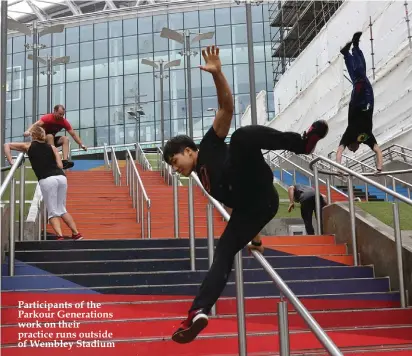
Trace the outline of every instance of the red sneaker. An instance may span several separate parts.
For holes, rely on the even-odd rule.
[[[189,312],[188,318],[182,322],[179,328],[172,336],[172,340],[178,343],[183,344],[188,343],[194,340],[197,336],[208,324],[208,316],[204,313],[203,309],[193,310],[193,311]]]
[[[59,236],[58,235],[57,240],[61,241],[66,239],[62,236]]]
[[[323,120],[318,120],[320,121],[315,121],[308,130],[304,132],[303,137],[304,142],[305,146],[305,154],[309,154],[313,152],[319,140],[323,138],[327,135],[328,131],[328,124]]]
[[[76,241],[78,240],[82,240],[83,238],[83,237],[79,232],[78,234],[74,235],[76,234],[72,234],[72,240],[76,240]]]

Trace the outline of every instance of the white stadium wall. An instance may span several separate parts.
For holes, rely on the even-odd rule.
[[[260,91],[256,97],[257,117],[257,123],[260,125],[264,125],[267,123],[268,119],[268,114],[266,108],[267,108],[266,101],[266,91],[262,90],[263,91]],[[241,118],[241,126],[251,125],[251,112],[250,105],[248,105],[244,113]]]
[[[374,132],[379,144],[384,145],[402,134],[402,141],[412,141],[405,133],[412,129],[412,52],[409,46],[404,1],[346,1],[312,42],[294,62],[281,78],[274,89],[275,107],[279,110],[275,118],[265,124],[277,129],[301,132],[307,129],[314,120],[323,119],[328,121],[330,128],[329,135],[321,141],[316,150],[317,154],[326,154],[336,149],[347,124],[347,111],[352,85],[345,77],[349,77],[345,67],[344,60],[339,50],[351,38],[353,33],[361,30],[363,33],[360,44],[364,54],[368,70],[368,75],[372,83],[375,95]],[[370,32],[370,16],[372,21],[375,73],[375,80],[373,80]],[[370,152],[366,146],[358,150],[358,155]],[[409,11],[412,11],[412,3],[409,2]]]

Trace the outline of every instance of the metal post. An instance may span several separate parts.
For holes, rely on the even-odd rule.
[[[11,181],[10,194],[10,215],[9,219],[10,225],[9,231],[10,229],[9,244],[9,274],[10,276],[14,276],[15,270],[15,193],[16,181],[14,177],[13,177]]]
[[[387,176],[385,175],[384,180],[384,184],[386,188],[387,186]],[[385,201],[388,201],[388,194],[389,193],[385,192]]]
[[[370,15],[370,23],[369,25],[370,29],[370,33],[371,49],[372,63],[373,79],[375,79],[375,69],[374,52],[373,41],[372,24],[372,20]]]
[[[317,230],[318,235],[322,234],[321,218],[322,210],[321,212],[320,195],[319,182],[318,169],[316,165],[314,167],[315,193],[316,212]]]
[[[135,201],[136,215],[137,223],[140,223],[140,209],[138,201],[139,201],[139,185],[136,176],[135,189]]]
[[[46,86],[47,94],[47,108],[48,112],[52,112],[51,87],[52,67],[52,57],[48,55],[47,56],[47,73],[46,71],[47,79],[47,88]]]
[[[147,203],[147,238],[150,239],[151,239],[151,214],[150,210],[151,204],[150,199]]]
[[[237,312],[238,332],[238,356],[246,356],[247,354],[246,326],[245,317],[244,294],[243,274],[242,259],[242,250],[236,254],[235,259],[235,267],[236,289]]]
[[[0,43],[1,46],[0,51],[0,64],[1,62],[0,69],[0,136],[1,140],[0,143],[0,166],[3,167],[5,166],[5,161],[4,150],[3,146],[5,142],[6,106],[6,100],[7,92],[6,94],[7,78],[7,16],[8,4],[5,0],[0,2],[1,9],[0,24],[1,28]],[[0,175],[1,180],[2,182],[2,178]]]
[[[399,209],[399,203],[396,201],[393,205],[394,228],[396,248],[397,264],[398,268],[399,286],[401,305],[402,309],[407,307],[405,291],[404,280],[403,264],[402,249],[402,240],[400,224]]]
[[[409,22],[410,22],[408,10],[408,3],[406,0],[404,4],[405,8],[405,17],[407,26],[408,36],[409,44],[409,48],[411,48],[412,50],[412,39],[410,26]]]
[[[290,343],[289,336],[288,313],[288,308],[287,301],[282,300],[278,304],[278,317],[279,339],[279,350],[280,356],[290,356]]]
[[[246,18],[247,36],[248,54],[249,76],[250,105],[251,113],[251,125],[257,125],[257,117],[256,98],[255,77],[254,58],[254,54],[252,22],[251,4],[248,0],[245,5],[246,9]]]
[[[133,172],[132,177],[131,187],[132,189],[132,204],[133,208],[136,208],[136,202],[137,204],[135,191],[137,188],[137,177],[135,173],[136,172]]]
[[[185,46],[187,61],[186,60],[187,70],[187,82],[188,90],[188,119],[189,137],[193,139],[193,126],[192,105],[192,94],[191,73],[191,58],[190,37],[190,31],[187,31],[185,35],[186,42],[186,46]]]
[[[145,232],[144,215],[144,196],[142,191],[141,198],[141,238],[144,239]]]
[[[190,253],[190,261],[191,271],[196,271],[195,264],[195,228],[194,223],[195,225],[194,216],[194,205],[193,178],[189,177],[188,195],[189,223],[189,231]]]
[[[35,20],[33,23],[33,48],[33,78],[32,101],[32,123],[35,123],[37,120],[37,114],[38,100],[37,96],[38,86],[38,38],[37,23]]]
[[[327,187],[327,197],[328,205],[332,203],[331,191],[331,187],[330,180],[329,178],[326,179]]]
[[[178,192],[178,179],[177,174],[173,174],[172,176],[173,192],[173,196],[174,216],[174,232],[175,238],[179,238],[179,211]]]
[[[214,256],[214,237],[213,216],[213,206],[210,202],[207,206],[207,223],[208,251],[208,255],[209,269],[212,265]],[[214,305],[211,310],[211,315],[214,316],[216,315],[216,305]]]
[[[41,236],[42,220],[42,213],[41,200],[38,205],[38,236],[38,241],[41,241]]]
[[[368,185],[365,181],[365,198],[368,203],[369,200],[369,196]]]
[[[358,261],[357,242],[356,231],[356,220],[355,215],[354,196],[353,181],[353,177],[349,174],[347,183],[348,185],[348,189],[349,209],[350,215],[351,229],[352,243],[354,262],[354,266],[358,266],[359,262]]]
[[[19,229],[20,227],[19,236],[19,241],[23,241],[24,229],[24,218],[25,198],[25,169],[24,158],[23,160],[20,169],[20,194],[19,203]]]
[[[43,238],[46,242],[47,238],[47,227],[48,219],[47,212],[47,208],[45,203],[43,199]]]
[[[296,184],[296,169],[293,169],[293,182],[295,186]]]
[[[163,151],[164,149],[165,134],[164,119],[164,96],[163,89],[164,91],[163,82],[163,60],[160,60],[159,64],[160,72],[160,79],[159,77],[160,83],[160,95],[161,113],[160,117],[161,131],[161,145]]]

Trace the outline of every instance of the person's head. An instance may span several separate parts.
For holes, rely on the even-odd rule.
[[[358,142],[354,142],[352,143],[351,143],[347,146],[350,151],[352,152],[356,152],[359,148],[359,144]]]
[[[65,114],[65,109],[63,105],[59,104],[54,107],[54,111],[53,113],[56,119],[63,119]]]
[[[185,176],[190,176],[191,172],[194,171],[196,165],[198,153],[198,149],[196,145],[193,140],[189,137],[185,135],[179,135],[172,138],[165,144],[164,148],[163,157],[166,162],[171,165],[174,170],[181,174]]]
[[[34,140],[44,142],[46,141],[46,135],[45,130],[41,127],[37,125],[35,125],[30,129],[30,133],[33,141]]]

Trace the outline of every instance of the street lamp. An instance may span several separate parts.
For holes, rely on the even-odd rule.
[[[43,64],[46,64],[46,72],[40,72],[44,75],[45,73],[47,76],[47,112],[52,112],[52,103],[51,99],[52,95],[51,86],[51,79],[53,74],[57,74],[53,70],[53,66],[56,65],[61,64],[65,64],[69,63],[70,59],[70,56],[56,57],[54,57],[47,55],[47,57],[38,57],[38,61]],[[34,60],[34,56],[31,54],[29,54],[27,59]]]
[[[251,4],[260,5],[264,0],[234,0],[238,5],[244,2],[245,3],[246,13],[247,39],[248,54],[249,74],[250,99],[251,113],[251,125],[257,125],[257,117],[256,98],[255,75],[254,61],[253,42],[252,17],[251,8]]]
[[[175,66],[179,66],[182,60],[178,59],[165,63],[162,58],[158,61],[153,61],[146,59],[142,59],[142,64],[150,65],[154,68],[159,68],[159,75],[155,75],[155,77],[160,78],[160,90],[161,116],[160,120],[161,126],[161,146],[164,151],[164,140],[165,142],[164,135],[164,98],[163,83],[163,79],[168,77],[168,75],[164,74],[164,70]]]
[[[135,119],[135,132],[136,142],[140,142],[140,117],[145,114],[141,105],[139,98],[147,96],[147,94],[141,94],[143,95],[138,94],[138,90],[135,84],[135,88],[129,91],[134,93],[134,97],[125,97],[128,98],[134,98],[134,107],[127,110],[127,114],[133,118]]]
[[[192,105],[192,98],[191,75],[191,55],[195,56],[197,52],[191,50],[191,44],[203,40],[212,39],[214,36],[214,32],[201,33],[197,34],[191,41],[190,38],[191,33],[189,29],[182,33],[172,30],[168,28],[163,28],[160,35],[161,37],[176,41],[184,45],[184,49],[179,54],[186,57],[186,66],[188,93],[188,103],[189,135],[193,139],[193,128]]]
[[[216,113],[218,110],[219,109],[213,108],[209,108],[205,111],[212,111]]]

